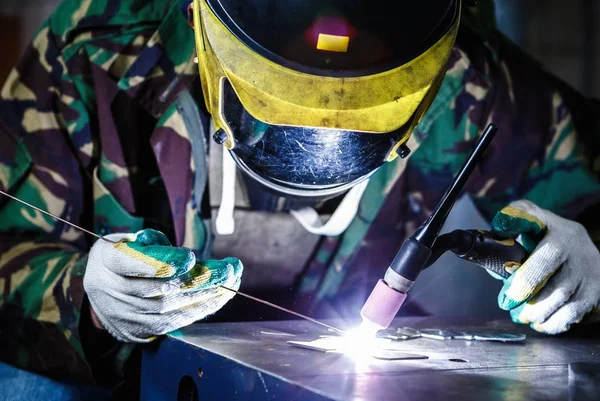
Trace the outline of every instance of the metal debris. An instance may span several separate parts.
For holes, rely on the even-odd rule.
[[[454,336],[461,333],[437,329],[423,329],[418,332],[420,332],[421,337],[439,340],[449,340],[454,338]]]
[[[397,328],[397,335],[385,333],[380,334],[383,338],[387,338],[392,340],[399,341],[420,337],[425,338],[439,340],[456,340],[479,341],[516,342],[522,342],[526,340],[526,335],[522,334],[508,333],[480,332],[456,330],[449,330],[434,328],[420,329],[416,329],[408,327]]]
[[[526,340],[526,334],[496,333],[474,333],[474,339],[478,341],[489,341],[510,342],[522,342]]]
[[[405,340],[417,338],[421,337],[421,334],[416,330],[411,328],[405,327],[401,327],[403,328],[398,328],[396,331],[396,335],[400,337],[401,339]]]

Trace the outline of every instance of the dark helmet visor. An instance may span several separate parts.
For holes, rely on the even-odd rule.
[[[223,81],[223,116],[234,137],[235,145],[231,153],[239,167],[246,173],[264,185],[284,196],[313,197],[331,196],[344,191],[374,173],[385,161],[392,148],[406,132],[405,127],[386,134],[372,134],[349,131],[317,128],[270,125],[254,118],[245,110],[228,81]]]
[[[367,0],[206,0],[211,9],[224,25],[244,44],[266,58],[279,64],[298,71],[325,76],[359,76],[378,73],[395,68],[419,56],[439,40],[455,22],[458,12],[458,0],[430,0],[408,1]]]

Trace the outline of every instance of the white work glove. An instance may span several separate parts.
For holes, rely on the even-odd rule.
[[[218,286],[223,285],[235,290],[239,288],[243,267],[237,258],[228,258],[217,261],[205,261],[197,263],[194,255],[189,249],[172,247],[165,235],[157,231],[147,229],[134,234],[112,234],[105,237],[118,243],[116,245],[99,239],[94,245],[89,254],[84,280],[84,287],[93,310],[106,330],[119,341],[143,343],[151,341],[158,336],[183,327],[214,313],[233,297],[234,293]]]
[[[534,330],[549,334],[555,334],[567,331],[573,324],[578,323],[584,319],[588,322],[599,320],[598,307],[600,300],[600,253],[583,226],[576,222],[562,218],[527,201],[521,200],[512,203],[500,211],[492,220],[492,229],[501,236],[510,237],[521,235],[524,247],[532,252],[527,260],[511,277],[506,280],[498,298],[499,307],[510,312],[512,320],[518,323],[530,324]]]

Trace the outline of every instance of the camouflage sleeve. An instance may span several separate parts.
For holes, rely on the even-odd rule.
[[[81,232],[7,198],[0,197],[0,356],[5,362],[54,377],[75,379],[84,382],[94,382],[80,336],[81,312],[85,299],[82,282],[86,259],[85,251],[89,245]],[[70,79],[60,51],[60,37],[53,34],[47,23],[39,31],[19,63],[11,73],[1,92],[0,107],[0,189],[76,224],[87,226],[85,205],[89,190],[86,168],[92,162],[90,124],[87,111],[76,88],[77,83]]]
[[[595,177],[593,187],[597,195],[600,179],[600,99],[594,98],[587,98],[564,82],[554,77],[551,77],[564,105],[568,110],[568,114],[575,131],[580,150],[580,160],[585,169]],[[600,248],[600,221],[597,217],[600,210],[600,196],[596,195],[590,202],[586,202],[583,208],[575,205],[574,219],[586,226],[591,237],[595,244]]]
[[[527,199],[542,207],[566,218],[579,221],[591,231],[597,230],[593,226],[596,219],[590,218],[600,209],[600,169],[598,145],[598,135],[600,131],[600,102],[582,96],[505,38],[498,34],[489,56],[482,57],[471,51],[471,63],[484,73],[480,84],[468,83],[465,90],[476,96],[477,91],[472,88],[483,88],[486,94],[479,106],[466,112],[468,118],[474,117],[481,122],[496,121],[501,130],[483,167],[494,173],[494,177],[479,188],[478,203],[490,218],[505,205],[516,199]]]
[[[546,209],[569,219],[579,221],[592,231],[592,226],[598,219],[593,218],[600,204],[600,159],[599,155],[600,107],[598,102],[584,97],[546,71],[543,66],[497,32],[491,40],[465,20],[460,30],[444,83],[432,106],[417,130],[417,136],[423,143],[411,157],[409,173],[415,176],[408,181],[412,191],[423,194],[427,209],[431,210],[443,194],[445,181],[457,172],[481,132],[491,121],[499,125],[499,131],[476,170],[472,174],[465,188],[473,197],[480,211],[489,220],[506,205],[518,199],[527,199]]]
[[[589,148],[585,138],[590,128],[587,123],[578,124],[574,117],[575,109],[584,105],[585,99],[581,98],[581,102],[572,104],[554,84],[549,94],[551,110],[546,141],[542,142],[537,157],[532,162],[519,189],[523,193],[523,197],[531,200],[538,205],[572,220],[577,220],[591,230],[596,219],[586,218],[592,210],[599,211],[600,203],[600,183],[597,166],[592,155],[593,149]],[[594,127],[596,137],[600,132],[598,127]]]

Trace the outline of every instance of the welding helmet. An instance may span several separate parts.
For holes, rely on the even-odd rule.
[[[241,170],[281,196],[313,198],[323,198],[341,193],[369,177],[384,163],[409,153],[405,143],[438,92],[457,33],[460,16],[461,0],[390,1],[386,0],[194,0],[192,11],[199,70],[205,102],[216,128],[215,140],[225,146]]]

